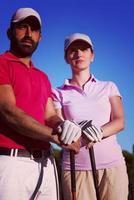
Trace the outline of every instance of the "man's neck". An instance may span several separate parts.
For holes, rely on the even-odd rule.
[[[31,66],[31,59],[29,58],[19,58],[21,62],[23,62],[29,69]]]
[[[13,54],[23,63],[29,68],[31,67],[31,56],[24,57],[20,57],[22,56],[20,55],[14,51],[12,50],[9,51]]]

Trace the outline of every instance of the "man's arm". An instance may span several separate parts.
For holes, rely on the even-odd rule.
[[[53,129],[49,127],[45,126],[41,124],[37,121],[28,115],[22,110],[16,106],[16,101],[12,87],[9,85],[0,85],[0,114],[1,120],[3,120],[7,125],[7,126],[21,134],[31,138],[43,140],[47,141],[51,141],[52,139],[52,135]]]
[[[28,137],[45,141],[47,141],[55,143],[65,148],[73,150],[77,152],[78,152],[79,148],[79,145],[75,145],[75,143],[70,145],[62,145],[60,139],[59,134],[55,133],[55,135],[53,130],[54,129],[47,126],[41,124],[22,110],[16,106],[16,101],[12,87],[9,85],[0,85],[0,117],[3,122],[9,127],[19,133]],[[49,98],[46,108],[45,113],[46,111],[46,119],[49,124],[51,123],[51,127],[55,127],[58,124],[62,122],[62,120],[57,116],[51,101]]]

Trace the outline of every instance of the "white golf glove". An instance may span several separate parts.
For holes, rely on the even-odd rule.
[[[76,123],[72,121],[66,120],[63,123],[57,127],[58,132],[62,134],[61,135],[60,138],[63,143],[66,144],[71,144],[74,140],[74,142],[78,140],[81,135],[81,130],[80,126]]]
[[[80,126],[83,133],[90,141],[95,142],[100,142],[102,140],[103,134],[103,133],[100,127],[98,127],[92,123],[92,120],[88,121],[89,120],[85,120],[81,122],[80,121],[79,126]]]

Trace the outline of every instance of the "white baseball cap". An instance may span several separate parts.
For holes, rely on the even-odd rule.
[[[65,53],[66,51],[70,45],[74,42],[78,40],[81,40],[87,43],[88,45],[89,43],[89,45],[92,49],[93,51],[93,44],[91,40],[88,35],[81,33],[75,33],[65,38],[64,45],[64,49]]]
[[[41,24],[42,24],[40,16],[37,11],[31,8],[19,8],[13,15],[11,21],[11,23],[17,23],[22,21],[26,18],[32,16],[34,16],[38,21],[41,28]]]

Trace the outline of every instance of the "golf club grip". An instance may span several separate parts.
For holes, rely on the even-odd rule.
[[[75,172],[75,156],[74,151],[70,150],[70,163],[71,177],[71,188],[72,196],[72,200],[76,200],[76,187]]]
[[[89,147],[89,151],[91,162],[91,164],[93,176],[94,183],[96,194],[96,196],[97,200],[100,200],[100,196],[98,184],[98,180],[96,166],[94,152],[94,150],[92,146],[90,149]]]

